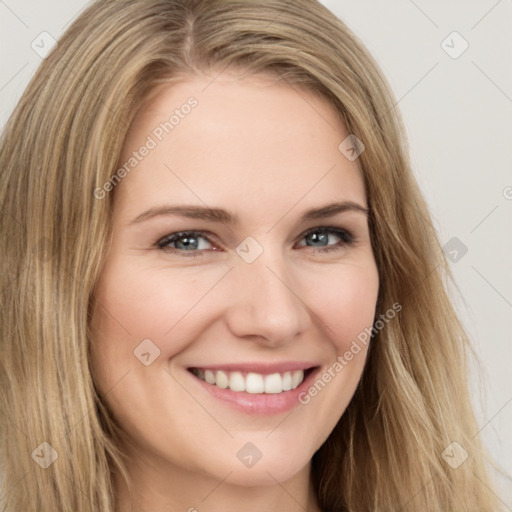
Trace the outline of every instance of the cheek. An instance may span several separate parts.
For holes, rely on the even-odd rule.
[[[189,319],[199,310],[198,305],[225,273],[225,269],[207,270],[199,270],[199,266],[179,269],[154,267],[140,268],[138,258],[125,257],[113,260],[105,268],[94,294],[95,303],[92,322],[93,341],[91,350],[95,369],[99,380],[106,386],[112,385],[120,375],[130,369],[137,369],[141,365],[133,355],[143,340],[151,340],[162,358],[169,359],[189,345],[192,337]]]
[[[309,298],[309,305],[323,325],[325,335],[336,349],[338,354],[345,352],[350,346],[353,340],[373,324],[379,287],[379,278],[376,265],[370,261],[366,264],[347,265],[333,271],[326,271],[326,275],[317,275],[315,281],[308,283],[308,291],[304,292]]]
[[[334,287],[326,287],[322,293],[317,292],[313,298],[317,306],[314,310],[324,327],[325,338],[323,342],[328,359],[308,388],[299,395],[299,401],[302,405],[301,413],[306,424],[308,418],[317,418],[318,422],[311,431],[315,437],[313,445],[317,448],[325,441],[347,408],[356,390],[364,368],[370,341],[370,335],[375,316],[375,308],[378,294],[379,280],[375,265],[346,268],[330,280],[338,284]]]
[[[221,281],[227,270],[221,267],[207,269],[193,266],[179,269],[154,265],[140,267],[140,257],[121,257],[110,260],[104,270],[94,294],[94,305],[92,323],[91,362],[94,379],[100,391],[109,392],[130,371],[130,378],[146,379],[144,371],[148,369],[138,358],[149,352],[149,357],[156,362],[149,367],[160,366],[184,350],[199,336],[205,320],[210,320],[215,313],[215,300],[211,300],[215,293],[215,285]],[[207,312],[202,306],[207,301]]]

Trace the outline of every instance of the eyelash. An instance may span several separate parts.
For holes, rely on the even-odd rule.
[[[199,257],[204,255],[204,252],[211,249],[199,250],[193,250],[189,251],[181,249],[167,247],[171,244],[182,238],[190,236],[205,238],[209,243],[213,244],[209,238],[209,233],[201,231],[183,231],[181,232],[173,233],[162,238],[155,243],[156,247],[164,252],[181,253],[185,257]],[[331,245],[319,248],[317,252],[325,253],[342,249],[345,246],[349,246],[354,244],[355,240],[353,236],[348,230],[330,226],[319,226],[308,230],[301,235],[300,240],[313,233],[334,234],[341,239],[341,242]],[[303,247],[310,247],[314,248],[314,246],[308,246],[304,245]]]

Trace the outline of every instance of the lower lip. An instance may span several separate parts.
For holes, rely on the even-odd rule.
[[[203,390],[211,396],[246,414],[276,414],[286,412],[301,404],[299,400],[299,395],[308,389],[315,376],[318,372],[320,368],[316,368],[310,372],[301,384],[296,388],[292,390],[274,394],[253,394],[245,392],[234,392],[228,388],[223,389],[204,381],[187,371],[191,378],[200,385]]]

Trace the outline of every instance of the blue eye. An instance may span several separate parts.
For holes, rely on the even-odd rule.
[[[303,234],[302,237],[309,240],[313,245],[309,245],[309,247],[321,247],[320,252],[327,252],[333,250],[338,250],[344,246],[353,244],[355,241],[351,233],[344,229],[332,227],[316,227]],[[341,243],[333,244],[328,244],[330,234],[333,235],[341,240]]]
[[[156,246],[160,249],[166,252],[178,253],[182,256],[187,257],[203,256],[206,250],[218,250],[207,246],[212,245],[207,233],[199,231],[186,231],[169,234],[156,242]],[[298,247],[314,247],[318,248],[318,252],[325,252],[339,250],[346,246],[354,244],[355,240],[351,233],[344,229],[332,227],[317,227],[309,230],[301,235],[301,240],[306,239],[306,244],[299,244]],[[341,240],[334,244],[329,244],[330,237],[333,236]]]
[[[183,256],[199,256],[198,250],[203,250],[207,249],[200,240],[205,240],[210,243],[206,234],[198,231],[191,231],[189,232],[181,232],[168,235],[157,242],[157,245],[160,249],[172,252],[188,252],[188,254],[183,254]],[[169,247],[176,243],[178,247]]]

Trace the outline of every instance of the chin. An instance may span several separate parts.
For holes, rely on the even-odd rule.
[[[270,434],[266,432],[250,436],[245,439],[253,439],[254,443],[248,441],[236,442],[236,449],[225,456],[226,452],[218,455],[224,459],[222,475],[217,475],[218,478],[224,478],[231,471],[228,480],[232,484],[251,487],[274,485],[278,482],[284,482],[290,479],[302,471],[308,471],[311,458],[315,450],[306,448],[306,443],[290,438],[284,440],[278,435],[271,441],[272,434],[268,439],[264,439]],[[220,473],[217,465],[216,473]],[[302,451],[299,451],[298,447],[302,447]]]

